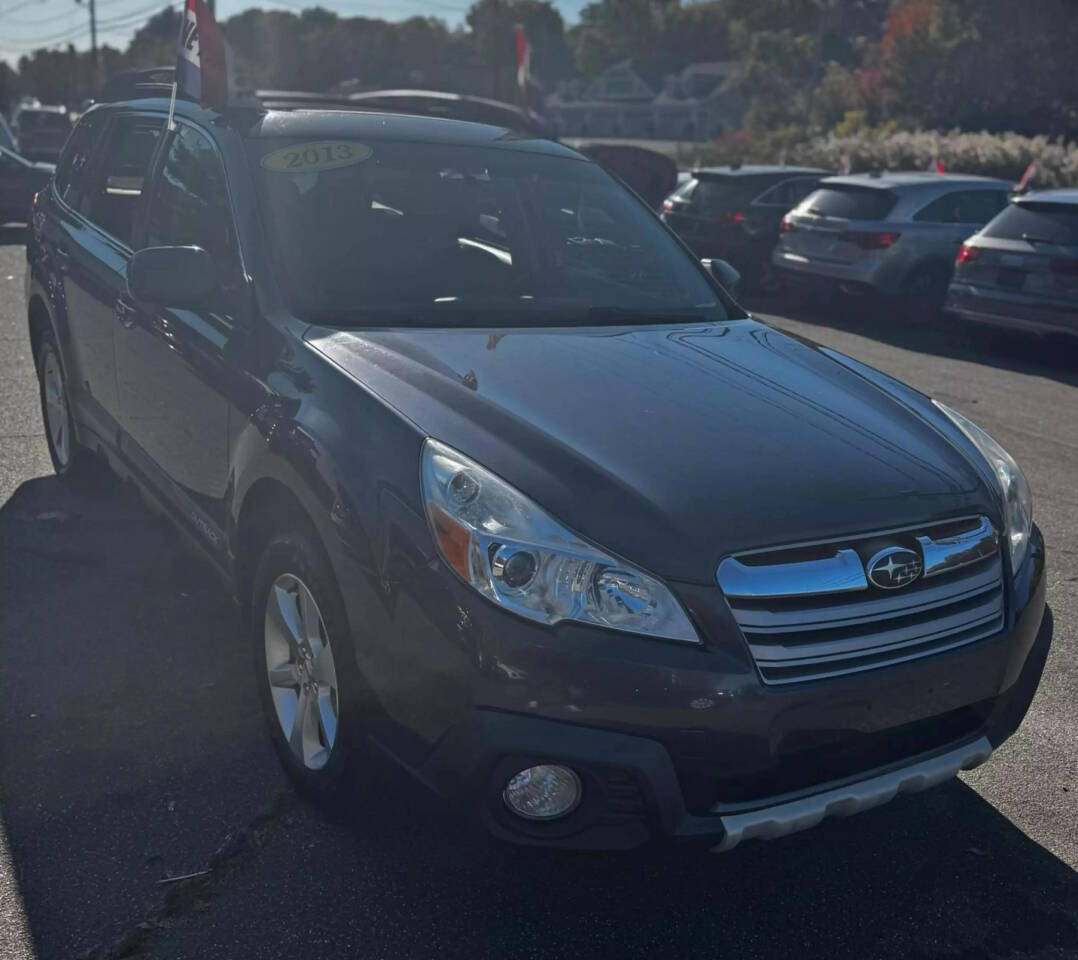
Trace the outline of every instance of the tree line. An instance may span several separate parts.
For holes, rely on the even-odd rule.
[[[744,125],[749,132],[810,131],[849,136],[865,129],[946,129],[1004,131],[1072,138],[1078,136],[1078,71],[1072,67],[1078,32],[1073,0],[870,0],[596,0],[583,8],[579,22],[570,26],[549,0],[477,0],[455,29],[438,17],[418,17],[398,22],[342,15],[317,7],[298,12],[248,9],[221,24],[235,52],[239,71],[253,87],[306,90],[424,87],[516,100],[514,24],[524,25],[532,45],[533,106],[565,81],[590,78],[614,63],[628,58],[674,72],[694,61],[731,60],[740,64],[730,83],[747,104]],[[86,51],[41,49],[21,57],[15,69],[0,62],[0,109],[24,93],[74,106],[94,94],[107,74],[121,69],[172,64],[179,14],[168,8],[146,21],[124,50],[104,46],[96,64]]]

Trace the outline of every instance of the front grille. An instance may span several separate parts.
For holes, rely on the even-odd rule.
[[[727,558],[719,567],[719,580],[765,684],[790,684],[868,670],[927,656],[981,640],[1002,630],[1004,619],[1004,589],[998,536],[986,518],[977,517],[930,526]],[[875,586],[866,578],[865,565],[881,548],[895,545],[914,551],[922,559],[923,573],[910,585],[889,591]]]

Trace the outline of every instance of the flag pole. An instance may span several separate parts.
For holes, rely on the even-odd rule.
[[[176,126],[174,116],[177,94],[177,89],[178,85],[176,79],[174,79],[171,89],[170,101],[166,128],[167,132],[175,132]]]

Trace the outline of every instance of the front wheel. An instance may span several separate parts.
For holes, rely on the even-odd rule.
[[[361,767],[365,752],[360,720],[361,702],[359,676],[350,647],[351,637],[340,593],[323,552],[308,534],[286,534],[272,541],[264,550],[254,580],[251,621],[254,661],[260,696],[275,750],[289,777],[303,795],[331,808],[344,801]]]

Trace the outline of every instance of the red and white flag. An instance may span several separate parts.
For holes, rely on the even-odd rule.
[[[1035,161],[1029,162],[1029,164],[1015,188],[1016,193],[1024,193],[1030,186],[1036,173],[1037,166]]]
[[[220,29],[204,0],[186,0],[177,48],[176,78],[177,92],[210,108],[222,110],[229,101],[233,85],[231,71],[231,53]]]
[[[517,83],[522,92],[526,91],[530,78],[531,45],[528,40],[523,26],[518,24],[514,27],[516,47]]]

